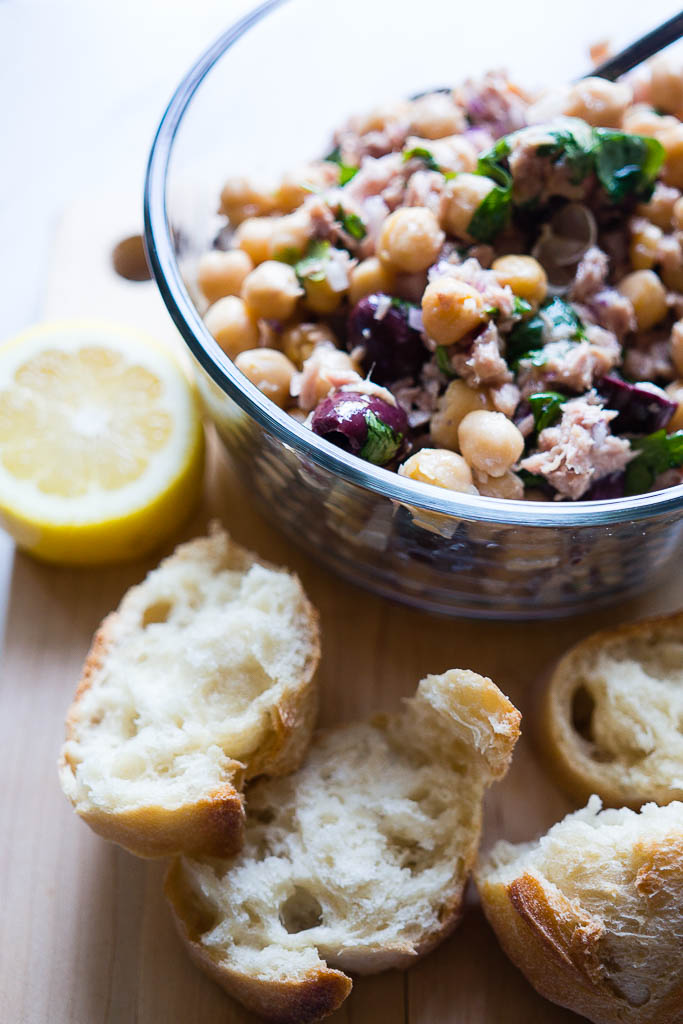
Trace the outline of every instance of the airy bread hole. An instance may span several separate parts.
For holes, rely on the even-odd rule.
[[[141,625],[143,629],[154,623],[163,623],[167,621],[172,608],[172,603],[167,600],[160,600],[147,607],[142,615]]]
[[[619,973],[614,974],[608,973],[605,979],[606,983],[619,998],[624,1000],[632,1007],[641,1007],[647,1004],[651,997],[651,991],[647,984],[633,977],[623,976],[617,964],[605,963],[608,971],[614,970]]]
[[[259,809],[250,809],[250,816],[261,824],[270,824],[275,819],[276,815],[275,811],[270,807],[266,806]]]
[[[581,685],[577,688],[572,697],[571,714],[573,727],[578,734],[589,743],[593,743],[592,723],[595,706],[595,701],[592,695],[585,686]]]
[[[614,761],[614,756],[596,745],[593,729],[593,718],[596,706],[596,701],[586,686],[582,684],[575,691],[572,698],[571,715],[573,728],[586,742],[592,746],[591,755],[594,760],[600,762]]]
[[[306,889],[300,886],[295,886],[293,892],[280,907],[280,921],[287,932],[291,934],[309,930],[322,924],[322,907],[316,897]]]

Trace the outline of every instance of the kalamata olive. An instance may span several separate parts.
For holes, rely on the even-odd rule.
[[[311,422],[313,432],[334,444],[374,464],[383,465],[390,461],[399,451],[408,428],[406,414],[400,406],[391,404],[378,396],[349,391],[339,391],[322,400],[314,411]]]
[[[625,493],[625,472],[619,471],[608,475],[597,480],[583,496],[581,500],[604,500],[624,497]]]
[[[363,297],[350,312],[347,327],[347,346],[350,351],[359,346],[365,350],[361,361],[364,372],[371,374],[373,380],[382,385],[390,384],[400,379],[415,377],[428,357],[428,352],[423,344],[420,329],[420,309],[411,304],[380,293],[376,293]]]
[[[618,411],[619,415],[611,424],[612,433],[649,434],[667,426],[677,407],[662,389],[648,382],[629,383],[614,375],[607,375],[599,382],[598,389],[608,408]]]

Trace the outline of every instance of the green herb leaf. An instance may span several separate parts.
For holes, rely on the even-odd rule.
[[[413,158],[421,159],[424,163],[427,169],[440,173],[448,180],[456,177],[455,172],[449,170],[443,171],[434,157],[431,151],[423,147],[418,146],[403,151],[403,160],[405,162]]]
[[[551,142],[543,143],[537,147],[537,155],[549,157],[553,163],[561,161],[568,169],[571,184],[580,184],[593,170],[593,153],[595,142],[594,134],[591,128],[583,122],[573,118],[571,128],[553,129],[548,132]]]
[[[498,140],[491,149],[479,157],[477,167],[477,173],[491,178],[502,187],[511,186],[511,177],[505,163],[511,151],[509,140],[512,136],[507,136]]]
[[[302,281],[319,282],[325,280],[326,274],[326,264],[329,258],[330,242],[317,240],[310,243],[305,256],[294,263],[294,268],[298,278]]]
[[[537,144],[537,155],[566,166],[571,184],[578,184],[594,173],[612,202],[619,202],[628,198],[647,199],[651,195],[657,175],[665,156],[663,146],[655,139],[604,128],[591,128],[579,119],[571,118],[561,127],[543,126],[521,129],[521,133],[542,130],[547,136],[547,140]],[[478,160],[478,173],[492,177],[504,191],[511,183],[507,163],[515,137],[519,131],[499,139],[495,146]]]
[[[441,373],[450,379],[454,379],[457,375],[453,368],[449,357],[447,348],[443,346],[437,346],[435,352],[435,357],[437,366]]]
[[[530,473],[529,471],[522,469],[517,471],[517,474],[524,484],[525,488],[532,488],[547,491],[550,486],[546,478],[540,475]]]
[[[357,240],[362,240],[366,234],[366,228],[362,220],[357,214],[346,212],[340,204],[335,211],[335,217],[342,227],[351,237]]]
[[[469,223],[467,230],[470,236],[481,242],[490,242],[504,229],[509,220],[512,207],[512,200],[511,187],[505,188],[495,185],[479,205]]]
[[[341,163],[339,164],[340,170],[340,186],[342,187],[348,183],[358,172],[360,168],[357,166]]]
[[[477,173],[493,180],[495,185],[478,206],[467,228],[469,234],[479,242],[489,242],[507,225],[512,211],[512,176],[503,164],[511,150],[506,139],[500,139],[495,146],[478,160]]]
[[[506,344],[506,355],[508,364],[515,369],[522,359],[529,359],[534,366],[542,365],[544,360],[542,353],[543,347],[560,328],[564,328],[564,334],[567,340],[573,342],[581,340],[586,336],[582,323],[571,305],[557,296],[544,302],[538,313],[532,317],[516,324],[508,336]]]
[[[683,429],[667,435],[666,430],[662,429],[649,435],[631,441],[631,448],[639,454],[627,465],[625,473],[625,495],[631,495],[645,492],[652,486],[657,476],[669,469],[683,465]]]
[[[295,247],[284,247],[274,252],[273,257],[277,261],[286,263],[295,266],[298,261],[302,259],[302,255],[301,250]]]
[[[513,315],[523,316],[521,317],[528,315],[532,310],[532,305],[526,300],[516,295],[514,296],[513,311]]]
[[[598,179],[613,202],[618,202],[628,197],[647,199],[651,196],[657,174],[664,160],[666,150],[657,139],[602,128],[594,129],[595,143],[594,150],[595,168]]]
[[[439,172],[440,168],[433,155],[428,149],[419,146],[403,151],[403,158],[404,163],[413,158],[418,158],[422,160],[428,169]]]
[[[508,364],[515,369],[521,359],[526,358],[542,349],[544,343],[543,336],[545,324],[537,313],[534,317],[516,324],[508,336],[506,343],[506,356]]]
[[[338,165],[340,172],[340,176],[339,183],[341,187],[347,184],[355,175],[358,171],[360,167],[353,165],[349,165],[343,162],[340,149],[337,145],[323,160],[334,163]]]
[[[561,415],[561,405],[567,401],[567,397],[557,392],[549,391],[532,394],[528,397],[535,423],[536,431],[539,433],[547,427],[552,425]]]
[[[367,410],[365,414],[365,420],[368,429],[367,438],[364,445],[360,451],[360,457],[376,465],[384,465],[394,457],[398,451],[403,440],[403,435],[394,431],[391,427],[378,418],[374,412]]]

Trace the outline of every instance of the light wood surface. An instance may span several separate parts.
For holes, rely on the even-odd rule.
[[[55,767],[63,720],[89,641],[99,621],[166,551],[143,562],[102,571],[76,571],[43,566],[20,554],[15,557],[0,687],[0,741],[4,770],[0,801],[0,1021],[4,1024],[242,1024],[255,1021],[191,965],[182,951],[161,892],[164,865],[140,861],[95,836],[75,817],[59,789]],[[396,706],[424,674],[458,666],[489,674],[524,713],[523,733],[508,777],[490,791],[486,805],[484,846],[501,835],[514,841],[532,837],[570,810],[572,805],[546,779],[534,752],[531,733],[535,692],[548,665],[573,641],[602,626],[676,608],[683,603],[683,581],[675,579],[646,597],[607,611],[556,623],[496,624],[433,617],[378,599],[330,576],[258,517],[211,434],[205,499],[179,540],[199,534],[211,516],[218,515],[236,538],[266,558],[295,568],[322,617],[323,657],[319,675],[322,723],[330,724]],[[451,939],[405,974],[391,972],[356,981],[351,997],[330,1020],[336,1024],[566,1024],[579,1018],[542,1000],[502,954],[471,893],[463,922]],[[65,219],[55,250],[47,306],[49,315],[87,314],[145,323],[170,337],[171,330],[152,284],[132,285],[116,280],[108,267],[108,249],[127,231],[115,232],[121,217],[94,218],[91,207],[80,205]]]

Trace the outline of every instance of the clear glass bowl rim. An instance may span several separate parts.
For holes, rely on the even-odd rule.
[[[207,48],[179,83],[163,115],[153,141],[147,165],[144,189],[144,238],[151,269],[169,313],[193,355],[215,384],[265,429],[294,451],[331,473],[387,499],[458,519],[516,526],[556,528],[605,525],[648,518],[683,511],[683,484],[661,491],[626,498],[569,503],[516,501],[450,492],[402,477],[395,473],[362,461],[319,437],[278,408],[236,369],[205,327],[183,281],[177,263],[167,205],[167,180],[176,134],[199,86],[214,66],[248,30],[277,8],[290,4],[293,0],[267,0],[230,27]]]

